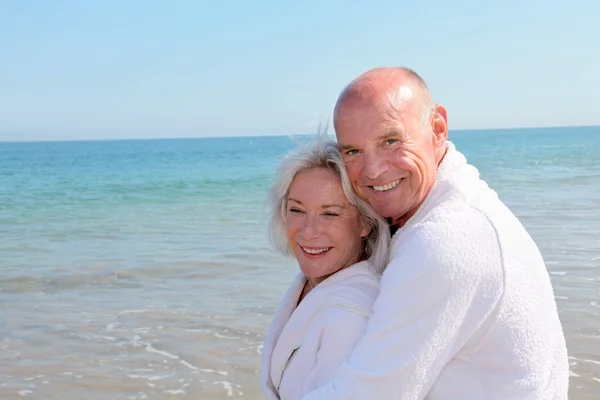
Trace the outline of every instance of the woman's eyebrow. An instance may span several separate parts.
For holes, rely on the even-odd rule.
[[[342,205],[338,204],[325,204],[327,205],[323,205],[322,208],[330,208],[335,207],[343,209],[346,208]]]

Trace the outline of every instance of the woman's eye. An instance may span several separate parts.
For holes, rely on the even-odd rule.
[[[339,215],[339,214],[332,212],[327,212],[322,215],[324,215],[328,217],[338,217]]]
[[[302,213],[302,210],[293,207],[289,209],[289,212],[294,213],[298,213],[296,214]]]

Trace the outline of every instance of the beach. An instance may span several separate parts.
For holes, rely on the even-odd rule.
[[[0,399],[261,399],[258,374],[262,341],[281,298],[298,269],[293,261],[276,253],[268,243],[266,195],[281,156],[307,138],[283,137],[0,143]],[[450,132],[450,139],[519,218],[536,241],[547,263],[567,341],[571,371],[570,400],[597,399],[600,385],[600,127],[580,127]]]

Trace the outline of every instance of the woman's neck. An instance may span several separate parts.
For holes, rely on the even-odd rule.
[[[356,259],[351,262],[345,267],[339,269],[331,274],[318,277],[310,277],[306,276],[307,281],[303,289],[298,302],[302,301],[305,296],[319,284],[326,279],[331,276],[340,271],[357,263],[361,259],[361,255],[365,257],[364,250],[364,245],[362,245],[360,251],[356,256]]]
[[[314,289],[319,283],[323,281],[326,277],[321,277],[315,278],[307,277],[307,286],[308,286],[310,290]]]

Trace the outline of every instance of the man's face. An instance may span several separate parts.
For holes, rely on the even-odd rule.
[[[395,222],[411,216],[422,203],[435,182],[437,169],[436,148],[440,146],[440,139],[433,133],[431,119],[423,121],[422,114],[419,103],[413,100],[395,101],[386,99],[380,102],[368,101],[343,104],[339,107],[335,121],[336,136],[354,189],[358,195],[372,206],[377,213],[384,217],[390,217]]]

